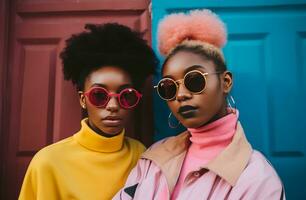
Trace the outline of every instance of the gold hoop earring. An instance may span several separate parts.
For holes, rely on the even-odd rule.
[[[180,121],[176,120],[179,122],[175,125],[172,125],[171,123],[171,119],[172,113],[171,111],[168,117],[168,125],[169,127],[175,129],[173,128],[177,128],[180,124]]]

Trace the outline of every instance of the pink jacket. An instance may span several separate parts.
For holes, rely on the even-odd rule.
[[[231,143],[214,159],[197,171],[192,172],[187,175],[182,188],[177,197],[178,200],[201,199],[209,199],[213,200],[228,199],[234,200],[241,199],[258,199],[262,200],[267,199],[271,200],[276,199],[285,199],[285,197],[282,184],[277,174],[273,168],[261,153],[252,149],[245,136],[240,123],[238,123],[236,132]],[[112,200],[166,200],[170,199],[171,194],[178,179],[181,167],[187,150],[190,144],[189,137],[191,137],[187,131],[175,137],[170,137],[154,145],[144,153],[136,166],[130,174],[125,185],[116,195]]]

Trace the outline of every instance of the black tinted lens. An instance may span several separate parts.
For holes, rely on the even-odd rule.
[[[169,100],[175,97],[177,88],[175,82],[173,80],[169,79],[165,79],[161,81],[160,82],[158,85],[158,92],[161,97],[165,99]]]
[[[196,93],[200,92],[204,89],[206,85],[206,81],[205,78],[200,72],[194,71],[195,72],[190,72],[185,76],[184,83],[186,88],[192,92]]]

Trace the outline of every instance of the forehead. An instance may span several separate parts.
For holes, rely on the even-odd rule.
[[[191,52],[181,51],[180,51],[170,58],[164,66],[163,71],[163,76],[180,76],[185,74],[191,66],[197,65],[202,66],[200,69],[201,71],[210,72],[216,71],[215,70],[215,65],[213,61],[212,60],[208,60],[203,57],[200,55]]]
[[[129,74],[127,72],[120,68],[112,66],[106,66],[99,68],[99,69],[92,72],[87,76],[85,83],[85,87],[90,87],[95,84],[102,84],[109,88],[113,87],[117,87],[124,84],[132,84],[131,78]]]

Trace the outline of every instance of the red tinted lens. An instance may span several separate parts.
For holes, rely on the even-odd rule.
[[[108,94],[106,90],[102,88],[93,88],[89,93],[88,97],[92,105],[93,104],[94,106],[101,107],[102,107],[106,105],[108,101]]]
[[[196,93],[200,92],[204,89],[206,85],[206,81],[204,76],[199,72],[195,71],[192,71],[187,74],[186,75],[184,80],[184,84],[187,89],[192,92]]]
[[[158,85],[158,92],[161,97],[165,99],[169,100],[175,97],[177,91],[177,87],[175,82],[171,79],[166,78],[162,80],[161,80]]]
[[[121,91],[119,98],[120,103],[123,108],[129,108],[133,107],[137,105],[139,101],[141,96],[136,90],[131,88],[128,88]]]

